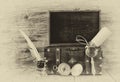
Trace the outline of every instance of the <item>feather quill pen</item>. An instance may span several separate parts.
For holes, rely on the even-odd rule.
[[[21,30],[19,30],[20,32],[26,40],[28,44],[28,45],[30,48],[29,49],[31,53],[32,57],[33,57],[38,61],[44,60],[43,59],[40,55],[38,51],[33,43],[27,35]]]

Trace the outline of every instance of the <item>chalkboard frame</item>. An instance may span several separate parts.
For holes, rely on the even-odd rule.
[[[76,44],[78,42],[64,42],[60,43],[62,42],[56,42],[58,43],[51,42],[51,14],[54,13],[82,13],[80,12],[85,13],[97,13],[98,15],[98,20],[97,18],[98,24],[98,26],[97,31],[95,35],[93,37],[96,35],[100,28],[100,10],[85,10],[83,11],[50,11],[49,14],[49,45],[56,45],[67,44],[65,45],[69,44],[67,45],[72,44]],[[89,40],[88,40],[89,42],[92,38]],[[56,40],[55,39],[55,41],[56,41]]]

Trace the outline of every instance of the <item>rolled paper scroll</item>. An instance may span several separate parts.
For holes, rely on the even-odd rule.
[[[97,34],[90,42],[90,44],[93,44],[98,47],[102,44],[103,44],[103,43],[111,34],[111,32],[108,28],[104,27],[97,33]]]

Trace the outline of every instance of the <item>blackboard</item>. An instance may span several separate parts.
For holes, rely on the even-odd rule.
[[[50,25],[49,29],[50,27],[49,32],[50,36],[49,37],[50,44],[54,44],[67,43],[76,43],[76,40],[75,42],[76,35],[81,35],[87,39],[87,41],[89,41],[98,33],[99,29],[99,21],[100,23],[99,18],[100,18],[99,15],[100,12],[98,11],[82,11],[74,12],[70,11],[66,12],[65,11],[63,12],[50,12]]]

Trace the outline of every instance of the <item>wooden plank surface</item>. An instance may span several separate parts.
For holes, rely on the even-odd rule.
[[[0,2],[0,77],[1,77],[0,81],[11,82],[9,81],[14,82],[19,81],[26,82],[26,79],[31,82],[44,81],[49,81],[48,78],[52,81],[56,81],[56,79],[60,79],[58,81],[60,82],[64,80],[70,81],[74,81],[75,80],[71,77],[68,78],[63,76],[61,80],[61,76],[55,76],[57,77],[50,76],[46,78],[42,78],[39,76],[39,72],[36,71],[34,62],[31,61],[34,59],[32,59],[28,50],[27,51],[28,47],[24,39],[21,35],[18,30],[21,29],[27,34],[34,43],[37,48],[39,51],[39,53],[43,54],[41,47],[48,45],[48,39],[49,16],[49,11],[55,10],[59,11],[60,10],[65,10],[63,11],[70,10],[74,11],[79,10],[101,10],[101,22],[100,26],[102,27],[105,26],[109,28],[113,33],[109,39],[102,45],[104,54],[103,55],[104,57],[103,70],[108,71],[111,75],[103,73],[103,76],[99,77],[91,77],[83,76],[79,78],[77,78],[77,80],[85,82],[85,81],[89,81],[90,77],[92,79],[91,82],[98,81],[109,81],[111,82],[120,81],[119,77],[120,73],[120,59],[119,61],[120,55],[119,51],[120,47],[120,41],[119,37],[120,33],[120,13],[118,1],[112,0],[103,0],[105,1],[98,0],[94,1],[82,0],[77,0],[73,2],[72,0],[68,0],[64,1],[64,0],[59,1],[55,0],[35,1],[30,0],[30,1],[21,0],[17,0],[5,1],[7,0]],[[115,80],[111,80],[113,76]]]

